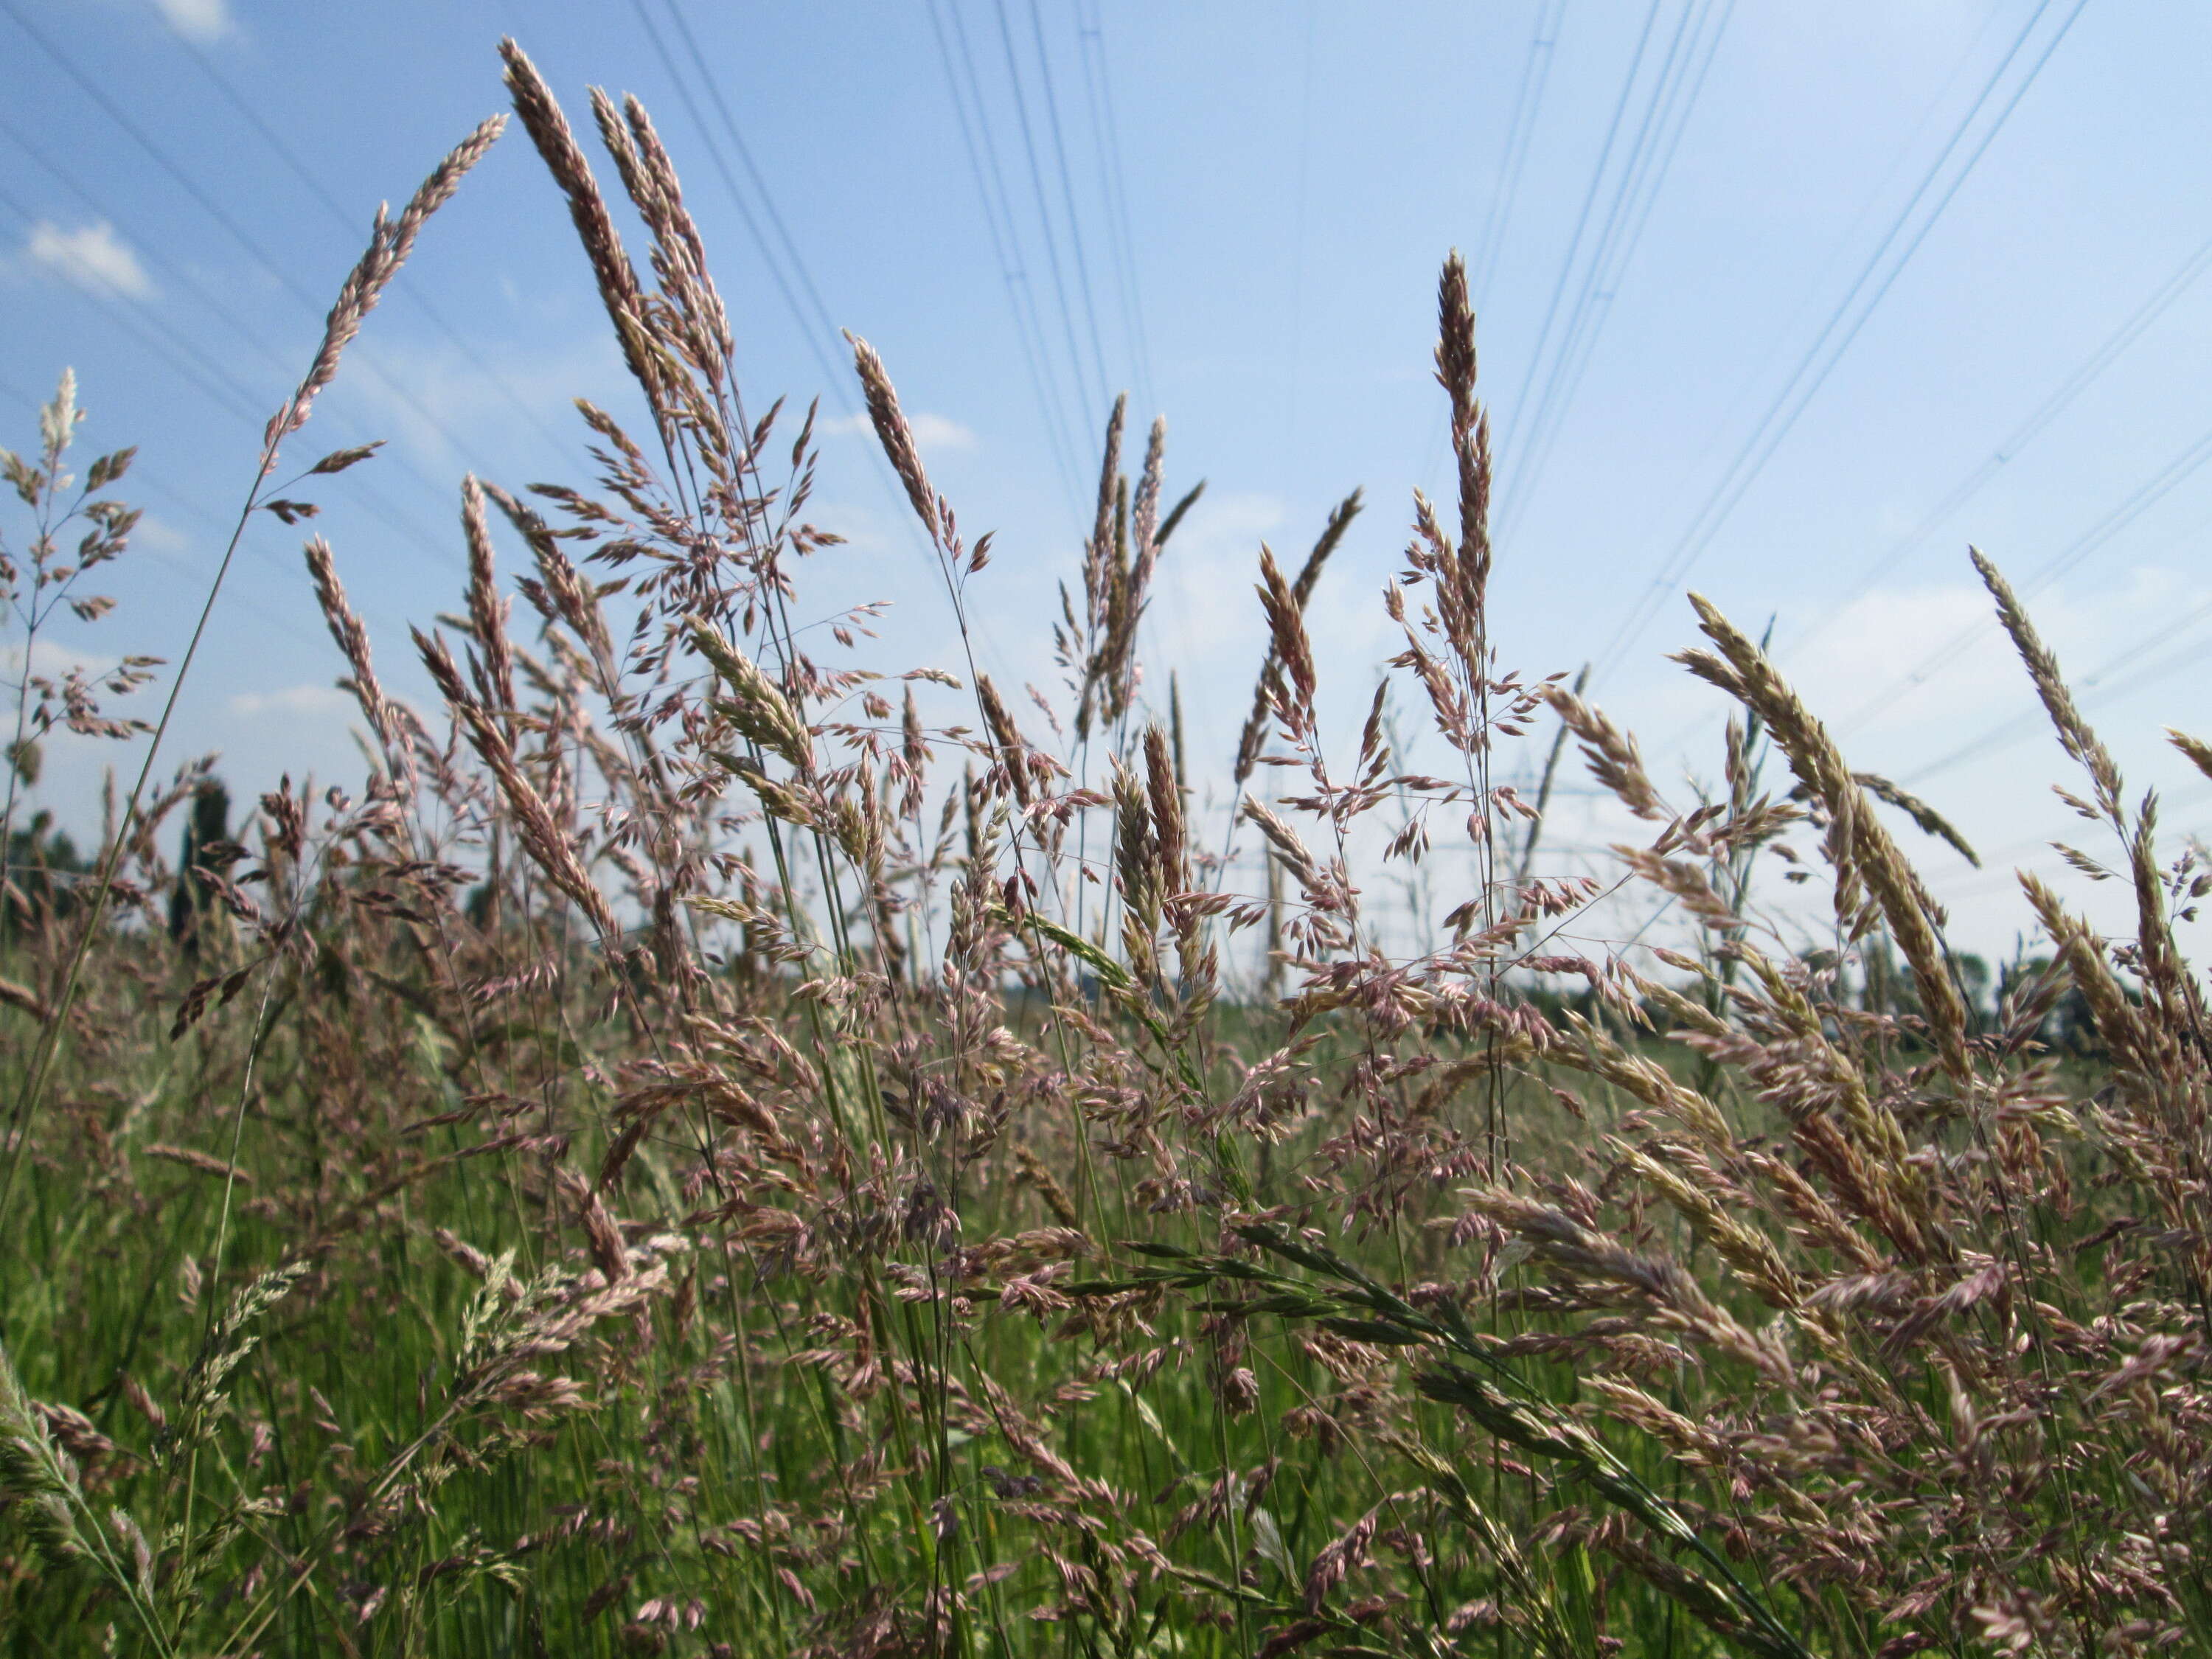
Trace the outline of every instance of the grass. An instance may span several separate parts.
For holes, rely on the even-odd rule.
[[[389,696],[345,595],[340,549],[304,550],[375,763],[353,793],[263,797],[235,823],[204,765],[158,787],[159,737],[100,712],[137,682],[28,677],[0,842],[0,1649],[9,1654],[1869,1656],[2194,1651],[2212,1638],[2203,1223],[2209,1049],[2196,971],[2175,941],[2211,880],[2137,805],[1995,566],[1982,568],[2112,852],[2077,856],[2132,887],[2138,926],[2108,940],[2024,877],[2021,897],[2052,954],[1982,1000],[1890,823],[1956,839],[1924,804],[1854,771],[1755,642],[1699,601],[1706,645],[1684,665],[1736,701],[1714,799],[1677,801],[1650,777],[1626,730],[1552,677],[1499,667],[1487,607],[1488,430],[1462,271],[1440,283],[1438,374],[1458,460],[1457,498],[1414,503],[1407,568],[1380,600],[1404,629],[1356,750],[1319,740],[1324,693],[1304,628],[1315,577],[1361,507],[1342,505],[1297,577],[1263,554],[1255,714],[1227,772],[1237,805],[1216,822],[1172,698],[1154,708],[1139,678],[1147,586],[1193,495],[1168,487],[1163,428],[1126,477],[1121,407],[1108,424],[1095,523],[1050,633],[1064,678],[1051,741],[963,653],[906,669],[798,643],[789,612],[805,561],[832,543],[809,519],[811,420],[746,409],[704,252],[649,118],[594,94],[649,281],[557,103],[518,48],[507,80],[522,125],[570,210],[652,430],[584,406],[592,476],[524,495],[461,484],[471,578],[461,611],[412,642],[437,687],[417,710]],[[126,547],[128,451],[74,482],[74,386],[49,410],[33,459],[8,458],[30,530],[9,546],[10,616],[29,636]],[[1540,802],[1522,804],[1491,775],[1506,745],[1574,746],[1644,837],[1621,849],[1618,882],[1664,896],[1687,949],[1569,946],[1607,914],[1605,884],[1543,873]],[[483,128],[380,228],[300,391],[272,422],[240,522],[300,515],[372,455],[343,451],[277,483],[280,455],[416,236],[494,133]],[[32,811],[43,745],[151,735],[139,784],[83,859]],[[935,491],[876,354],[854,359],[879,439],[935,551],[962,640],[988,542]],[[1411,954],[1390,953],[1359,886],[1465,833],[1472,894]],[[1803,957],[1759,919],[1783,851],[1829,900],[1831,947]],[[1217,848],[1261,850],[1266,890],[1249,896]]]

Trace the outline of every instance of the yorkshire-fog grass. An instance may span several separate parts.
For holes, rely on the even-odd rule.
[[[937,559],[958,641],[940,661],[883,661],[862,635],[793,627],[836,526],[811,520],[811,413],[750,404],[730,370],[732,330],[669,155],[636,100],[590,99],[618,196],[512,42],[506,84],[578,238],[647,414],[641,429],[580,404],[575,487],[453,481],[465,592],[420,594],[412,641],[372,639],[345,597],[346,546],[302,550],[369,765],[325,793],[285,787],[229,823],[206,760],[110,802],[104,843],[80,855],[32,811],[42,743],[135,734],[97,706],[143,677],[20,685],[0,931],[0,1651],[11,1655],[1652,1656],[2150,1655],[2209,1646],[2206,1018],[2176,932],[2212,881],[2123,779],[1993,562],[1977,562],[2085,790],[2077,870],[2133,890],[2133,932],[2103,938],[2061,890],[2024,877],[2021,917],[2046,952],[1981,995],[1911,860],[1922,832],[1964,845],[1938,811],[1852,764],[1751,637],[1697,600],[1707,645],[1680,660],[1740,705],[1712,799],[1670,795],[1646,770],[1625,712],[1508,667],[1511,627],[1489,612],[1491,455],[1463,270],[1443,269],[1437,353],[1457,498],[1406,502],[1403,574],[1373,596],[1401,632],[1386,686],[1324,684],[1305,616],[1364,501],[1349,495],[1295,574],[1255,545],[1255,710],[1230,753],[1196,754],[1142,619],[1194,489],[1157,422],[1132,483],[1111,410],[1091,533],[1067,554],[1046,708],[978,673],[963,647],[992,560],[928,477],[885,362],[855,337],[854,367],[878,436]],[[65,381],[31,460],[9,457],[10,643],[43,620],[79,517],[103,563],[127,551],[127,451],[64,480],[78,406]],[[249,520],[290,524],[367,451],[336,454],[272,495],[275,462],[409,245],[495,131],[482,128],[374,241],[252,476]],[[1517,744],[1577,748],[1631,834],[1606,879],[1546,872],[1540,805],[1493,781]],[[1461,836],[1471,873],[1412,951],[1364,888]],[[1676,932],[1591,946],[1619,883],[1671,901]],[[1763,917],[1825,906],[1828,948],[1796,956]],[[387,689],[390,653],[413,647],[437,694],[415,708]],[[1356,746],[1323,744],[1334,709],[1369,711]]]

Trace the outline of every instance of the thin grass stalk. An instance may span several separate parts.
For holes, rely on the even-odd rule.
[[[0,1173],[0,1228],[4,1228],[27,1143],[27,1126],[44,1096],[66,1017],[74,1001],[86,956],[105,916],[122,848],[130,837],[144,792],[245,531],[264,503],[284,441],[307,425],[316,398],[335,376],[343,352],[403,264],[427,220],[447,202],[504,128],[504,117],[485,120],[433,171],[395,222],[379,209],[368,247],[343,287],[325,324],[324,337],[305,378],[266,427],[254,478],[225,545],[151,735],[137,776],[125,801],[117,836],[104,859],[52,1019],[43,1029],[30,1079],[9,1121],[4,1173]]]

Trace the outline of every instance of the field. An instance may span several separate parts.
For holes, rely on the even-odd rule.
[[[2174,937],[2212,876],[2156,835],[1997,569],[1980,568],[2077,777],[2081,875],[2132,890],[2135,932],[2106,939],[2041,881],[2021,878],[2021,922],[2049,951],[1983,983],[1951,950],[1907,848],[1951,827],[1896,786],[1852,769],[1753,639],[1708,605],[1686,667],[1736,701],[1720,794],[1670,799],[1621,726],[1552,675],[1507,671],[1489,635],[1489,448],[1463,269],[1443,268],[1436,360],[1459,471],[1455,501],[1413,503],[1394,689],[1452,775],[1411,772],[1374,698],[1356,750],[1331,752],[1304,611],[1357,498],[1295,568],[1259,567],[1272,642],[1238,755],[1187,756],[1170,669],[1138,659],[1152,576],[1188,503],[1117,406],[1106,432],[1095,522],[1050,629],[1066,683],[1039,709],[973,670],[816,650],[791,621],[814,553],[811,415],[746,406],[705,254],[646,112],[599,101],[598,170],[526,58],[508,51],[516,122],[563,192],[651,429],[583,405],[592,476],[577,488],[460,486],[471,582],[414,641],[442,706],[387,697],[331,549],[305,548],[371,760],[366,783],[240,802],[100,704],[147,678],[172,698],[191,659],[21,684],[10,759],[0,936],[0,1650],[10,1655],[1614,1656],[2136,1655],[2211,1647],[2208,1029],[2197,979]],[[129,454],[78,458],[68,383],[21,457],[2,569],[18,643],[129,551]],[[377,231],[253,470],[239,524],[297,520],[369,452],[314,457],[312,405],[427,222],[499,132],[489,123]],[[858,340],[853,366],[963,630],[990,556],[930,484],[886,367]],[[138,740],[96,845],[79,850],[32,805],[43,747],[64,736]],[[1550,781],[1583,764],[1634,825],[1611,884],[1538,873]],[[1422,859],[1431,837],[1469,837],[1475,876],[1416,951],[1387,940],[1360,889]],[[1664,897],[1681,947],[1590,937],[1621,886]],[[1767,905],[1824,906],[1832,949],[1784,950]],[[1510,744],[1547,760],[1534,800],[1492,781]],[[1219,848],[1263,849],[1264,891],[1237,891]],[[1224,763],[1237,809],[1208,823],[1194,805]]]

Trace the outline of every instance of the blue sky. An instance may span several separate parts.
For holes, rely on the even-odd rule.
[[[2136,787],[2166,789],[2168,826],[2212,829],[2212,787],[2159,744],[2160,726],[2211,726],[2197,660],[2212,630],[2212,468],[2211,278],[2191,257],[2212,235],[2212,14],[2183,4],[1898,0],[1820,9],[1771,0],[1545,0],[1384,7],[947,0],[848,6],[517,3],[284,7],[235,0],[0,0],[0,441],[21,449],[63,365],[77,371],[89,448],[142,446],[132,494],[150,515],[112,588],[119,611],[64,650],[178,653],[270,410],[302,364],[376,202],[404,198],[432,160],[501,102],[495,42],[515,33],[580,119],[590,82],[642,96],[674,151],[738,325],[739,366],[754,401],[824,393],[847,326],[883,351],[965,529],[999,533],[975,597],[994,675],[1048,684],[1045,624],[1079,558],[1073,507],[1113,390],[1170,420],[1170,489],[1206,477],[1209,495],[1164,562],[1147,649],[1156,696],[1176,666],[1201,748],[1229,755],[1261,647],[1250,582],[1261,540],[1295,559],[1353,485],[1369,503],[1316,605],[1316,630],[1348,726],[1390,647],[1378,590],[1399,562],[1414,486],[1443,489],[1442,400],[1429,372],[1436,268],[1458,246],[1479,273],[1484,384],[1500,432],[1500,549],[1492,623],[1508,663],[1535,674],[1598,662],[1595,697],[1641,734],[1662,778],[1719,769],[1715,701],[1662,658],[1692,639],[1687,586],[1775,637],[1809,700],[1842,730],[1855,763],[1911,783],[2003,861],[2048,862],[2065,764],[2045,733],[2011,723],[2033,704],[1965,562],[1970,539],[2014,574]],[[304,439],[307,452],[388,437],[386,455],[320,491],[326,533],[397,685],[416,690],[401,626],[452,607],[459,587],[459,476],[585,481],[574,395],[627,408],[622,374],[554,191],[517,131],[437,220]],[[293,531],[258,525],[182,707],[175,756],[219,747],[240,785],[359,772]],[[830,435],[818,518],[852,538],[817,572],[818,612],[860,598],[892,601],[881,650],[899,667],[947,656],[943,604],[864,436]],[[2002,947],[2019,912],[2004,884],[1931,847],[1925,865],[1970,939]],[[70,817],[108,754],[58,757],[44,793]],[[1601,808],[1571,803],[1557,833],[1569,848],[1615,834]],[[823,397],[830,422],[855,407],[842,381]]]

